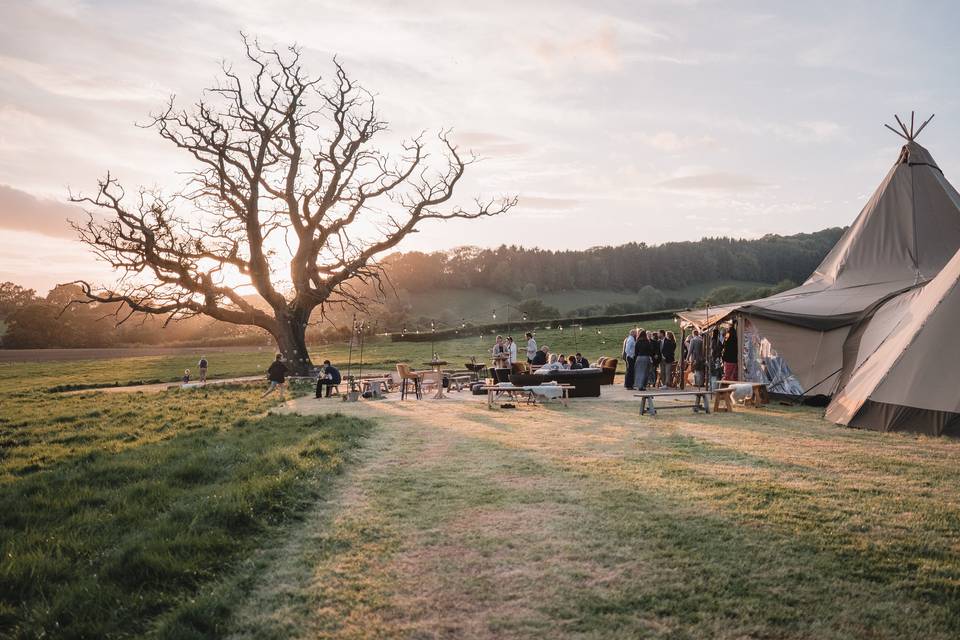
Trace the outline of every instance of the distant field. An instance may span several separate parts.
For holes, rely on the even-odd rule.
[[[694,301],[702,297],[711,291],[719,287],[734,286],[743,289],[753,289],[761,287],[769,287],[774,285],[770,283],[751,281],[725,280],[719,280],[708,282],[700,283],[679,289],[664,291],[665,295],[675,297],[685,298]]]
[[[506,304],[516,305],[521,300],[487,289],[439,289],[435,291],[410,294],[414,316],[438,317],[445,315],[451,319],[463,319],[477,324],[491,322],[493,309],[497,309],[498,319],[506,319]],[[571,289],[562,291],[540,293],[537,297],[545,303],[558,309],[565,316],[575,309],[589,306],[637,302],[636,292],[605,290]],[[674,290],[663,290],[664,296],[687,299],[692,302],[714,289],[723,286],[735,286],[747,289],[770,285],[770,283],[730,280],[716,280]],[[511,311],[512,320],[517,318],[516,311]]]

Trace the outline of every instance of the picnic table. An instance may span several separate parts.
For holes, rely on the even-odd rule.
[[[480,388],[488,393],[488,407],[493,408],[494,399],[498,394],[505,393],[515,400],[518,393],[529,403],[536,404],[536,391],[541,385],[525,386],[518,386],[511,384],[505,385],[485,385]],[[559,384],[561,385],[543,385],[552,388],[560,389],[561,393],[560,399],[563,405],[567,408],[568,404],[570,390],[575,388],[574,385]]]
[[[693,404],[676,404],[662,405],[662,409],[688,408],[692,407],[694,413],[698,413],[701,409],[707,414],[711,413],[710,403],[711,397],[715,392],[705,389],[700,390],[678,391],[669,390],[665,391],[655,391],[636,393],[633,395],[640,398],[640,416],[647,414],[655,417],[657,411],[654,403],[654,399],[659,397],[676,396],[691,396],[695,399]]]

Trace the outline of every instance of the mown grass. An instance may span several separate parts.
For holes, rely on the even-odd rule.
[[[260,387],[232,385],[202,389],[177,389],[155,394],[51,394],[33,388],[27,375],[4,379],[0,396],[0,638],[218,637],[241,594],[249,555],[283,533],[282,529],[327,491],[328,480],[339,473],[372,425],[368,422],[340,415],[306,417],[263,415],[275,401],[259,401]],[[131,365],[114,360],[112,372]],[[82,364],[73,374],[83,375]]]
[[[629,402],[542,409],[538,414],[489,411],[482,407],[384,411],[384,427],[366,451],[373,456],[352,479],[355,498],[328,519],[319,540],[285,562],[304,564],[303,601],[271,616],[269,607],[246,607],[245,637],[296,632],[315,638],[427,637],[576,638],[960,638],[960,500],[955,481],[960,469],[960,442],[848,430],[824,423],[815,410],[777,408],[692,418],[680,413],[639,421]]]

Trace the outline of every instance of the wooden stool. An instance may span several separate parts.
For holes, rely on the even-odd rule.
[[[732,412],[734,411],[733,407],[732,396],[734,389],[729,387],[728,388],[718,389],[714,391],[714,406],[713,408],[715,412]]]

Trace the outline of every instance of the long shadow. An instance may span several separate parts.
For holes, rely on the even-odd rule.
[[[542,501],[576,503],[587,515],[571,526],[568,536],[582,545],[582,558],[615,577],[603,581],[587,580],[562,562],[545,570],[557,579],[527,597],[570,634],[594,637],[631,637],[638,634],[675,637],[876,637],[955,637],[960,631],[960,609],[955,607],[960,570],[949,540],[918,539],[914,546],[886,549],[865,538],[852,544],[830,539],[830,529],[808,519],[811,514],[804,504],[810,496],[770,483],[730,483],[729,490],[747,500],[776,498],[771,508],[794,513],[795,518],[776,519],[738,510],[737,503],[711,504],[710,474],[690,474],[673,489],[661,482],[646,483],[642,474],[660,475],[656,466],[639,464],[628,474],[612,474],[610,468],[553,458],[479,436],[464,433],[453,454],[416,469],[396,467],[375,480],[374,498],[380,509],[406,522],[436,533],[444,521],[481,507],[509,509],[511,504]],[[755,464],[757,459],[714,446],[687,447],[688,440],[667,437],[656,444],[668,454],[675,446],[679,457],[713,463],[718,457]],[[490,470],[471,467],[471,460],[497,460],[492,472],[549,479],[548,487],[509,487],[490,476]],[[917,570],[928,562],[939,563],[936,573]],[[637,464],[636,460],[623,460],[620,465]]]

